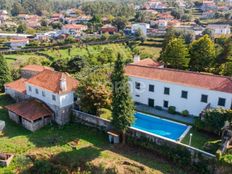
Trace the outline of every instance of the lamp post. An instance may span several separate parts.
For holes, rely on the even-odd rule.
[[[194,134],[190,133],[189,146],[191,146],[192,140],[192,135]]]

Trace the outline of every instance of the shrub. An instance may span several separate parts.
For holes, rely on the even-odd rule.
[[[176,114],[176,107],[172,106],[171,105],[168,109],[168,113],[172,114]]]
[[[164,109],[160,106],[155,106],[156,111],[157,110],[161,110],[160,111]]]
[[[183,110],[181,114],[186,117],[189,116],[189,111],[188,110],[184,110],[184,112]]]
[[[195,126],[200,129],[217,134],[220,134],[221,130],[221,129],[224,125],[225,121],[227,121],[231,122],[232,118],[232,110],[226,110],[221,108],[219,109],[213,109],[207,110],[204,116],[204,120],[203,121],[199,119],[195,122]]]

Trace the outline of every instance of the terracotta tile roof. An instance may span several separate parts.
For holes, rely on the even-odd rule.
[[[53,70],[54,69],[46,66],[36,65],[27,65],[22,68],[20,69],[23,70],[28,71],[41,72],[47,69],[49,70]]]
[[[141,60],[137,63],[133,63],[133,65],[147,66],[154,67],[158,67],[162,66],[162,64],[149,58]]]
[[[229,93],[232,93],[232,80],[230,77],[213,75],[206,74],[194,72],[177,70],[164,68],[157,68],[130,64],[125,68],[125,72],[128,76],[141,78],[154,80],[177,84],[194,87],[201,88]]]
[[[26,82],[31,84],[53,92],[58,94],[62,94],[77,90],[78,82],[78,81],[73,78],[66,73],[63,73],[55,71],[48,70],[44,70],[44,71],[29,79],[29,80]],[[67,87],[65,91],[62,91],[60,85],[61,78],[62,79],[66,78]]]
[[[25,38],[20,38],[22,39],[11,39],[10,42],[13,43],[19,43],[24,42],[22,43],[26,42],[29,42],[29,39]]]
[[[67,24],[63,26],[64,29],[68,29],[79,30],[86,30],[87,28],[87,26],[86,25],[78,24]]]
[[[15,104],[14,104],[4,107],[8,110],[30,121],[34,121],[40,118],[47,116],[52,116],[53,112],[43,103],[37,100],[33,99],[31,100],[23,101],[23,102]]]
[[[26,87],[25,82],[26,84],[27,79],[21,78],[21,79],[8,83],[4,85],[5,87],[10,88],[18,92],[22,93],[26,93]]]

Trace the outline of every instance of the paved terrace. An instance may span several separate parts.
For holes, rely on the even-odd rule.
[[[165,118],[179,122],[181,122],[187,124],[192,124],[190,125],[194,124],[195,119],[193,118],[195,117],[190,116],[186,117],[179,115],[175,114],[174,116],[174,114],[170,114],[166,111],[162,110],[161,111],[156,109],[152,107],[147,106],[142,104],[136,104],[135,107],[136,107],[136,111],[150,114],[155,115],[160,117]]]

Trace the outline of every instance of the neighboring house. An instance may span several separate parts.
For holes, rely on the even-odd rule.
[[[207,10],[209,11],[204,11],[201,16],[201,19],[211,19],[215,17],[215,12],[212,10]]]
[[[51,21],[54,22],[59,21],[64,18],[64,15],[60,13],[56,13],[51,16]]]
[[[76,23],[79,24],[86,24],[93,18],[91,16],[83,15],[79,16],[78,15]]]
[[[78,10],[74,8],[73,8],[66,10],[65,14],[67,15],[65,16],[72,17],[77,17],[77,12]]]
[[[42,127],[48,123],[52,120],[61,125],[68,123],[70,120],[70,116],[74,103],[74,95],[78,85],[78,81],[68,75],[69,74],[54,71],[49,69],[46,67],[42,67],[32,65],[22,68],[22,75],[27,77],[32,76],[28,79],[23,78],[19,80],[5,85],[5,93],[10,95],[15,99],[17,99],[15,93],[18,96],[24,96],[24,98],[20,98],[20,101],[24,100],[23,102],[14,104],[6,107],[8,109],[10,118],[18,123],[23,125],[26,128],[32,131],[37,130]],[[23,99],[28,99],[29,97],[29,101]]]
[[[0,10],[0,23],[2,23],[6,21],[8,18],[9,20],[8,12],[5,10]]]
[[[163,29],[167,27],[168,25],[168,21],[166,20],[158,20],[154,21],[150,21],[151,26],[157,26],[159,28]]]
[[[77,36],[81,35],[81,32],[86,30],[89,28],[85,25],[77,24],[66,24],[68,25],[64,25],[62,29],[62,33],[65,34],[73,35],[75,36],[79,35]]]
[[[16,50],[26,46],[28,43],[29,45],[29,39],[27,38],[19,38],[17,39],[11,39],[10,42],[10,47],[14,50]]]
[[[165,20],[169,21],[174,19],[174,17],[168,12],[164,12],[166,13],[159,13],[157,16],[158,19],[161,20]]]
[[[148,105],[151,107],[159,106],[166,110],[169,106],[174,106],[179,113],[185,110],[188,110],[190,114],[195,116],[199,116],[204,109],[209,106],[213,108],[220,108],[230,109],[232,105],[232,81],[230,77],[212,75],[194,72],[163,68],[152,66],[144,64],[140,65],[138,61],[138,63],[130,64],[126,67],[125,72],[129,77],[129,82],[131,86],[131,90],[132,96],[135,102],[141,104]]]
[[[227,35],[231,34],[231,26],[227,24],[223,25],[225,24],[210,24],[207,26],[207,30],[208,29],[212,30],[214,35]]]
[[[131,29],[131,33],[134,34],[135,34],[139,31],[145,36],[147,36],[147,31],[150,27],[150,24],[144,23],[134,23],[136,24],[132,24]]]
[[[64,17],[64,22],[67,24],[77,24],[78,19],[75,17],[66,17],[65,19]]]
[[[216,4],[213,0],[203,0],[201,8],[202,11],[215,10],[217,10],[218,6]]]
[[[107,24],[102,27],[101,28],[101,33],[106,33],[113,34],[117,32],[117,28],[111,25],[111,24]]]

